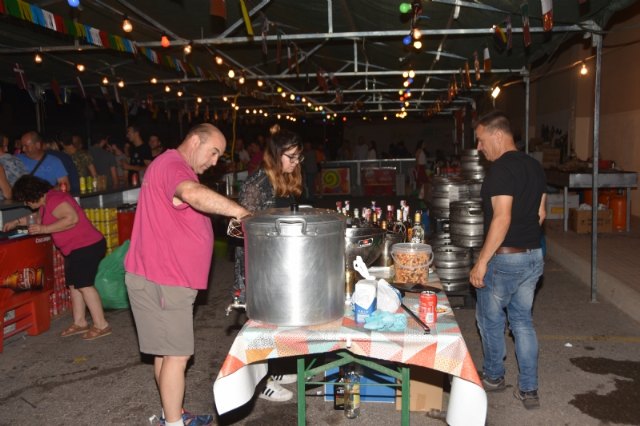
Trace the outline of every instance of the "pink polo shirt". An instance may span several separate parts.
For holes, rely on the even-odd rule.
[[[51,214],[61,203],[66,202],[74,209],[78,217],[78,221],[73,228],[59,232],[55,232],[51,234],[54,243],[65,256],[74,250],[95,244],[103,238],[102,234],[93,226],[82,209],[72,196],[67,193],[55,190],[50,190],[46,195],[45,204],[40,210],[43,225],[49,225],[59,220]]]
[[[199,290],[207,287],[214,241],[212,225],[209,217],[195,210],[185,203],[175,206],[172,201],[178,185],[184,181],[199,182],[197,175],[189,166],[178,151],[171,149],[157,157],[146,170],[138,202],[131,239],[131,244],[125,259],[125,270],[161,285],[186,287]]]

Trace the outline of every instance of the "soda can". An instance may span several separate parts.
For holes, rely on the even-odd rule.
[[[437,296],[434,292],[430,291],[424,291],[420,293],[419,306],[419,313],[421,318],[425,323],[430,324],[437,322]]]

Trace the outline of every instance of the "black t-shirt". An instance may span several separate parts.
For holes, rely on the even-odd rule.
[[[535,249],[540,247],[541,239],[541,228],[539,224],[539,208],[542,196],[546,188],[546,179],[542,167],[538,161],[523,152],[517,151],[508,151],[493,163],[485,177],[481,190],[481,194],[484,214],[484,223],[485,235],[487,234],[493,215],[491,197],[501,195],[508,195],[513,197],[510,227],[501,246]]]
[[[130,154],[129,164],[137,166],[145,166],[145,160],[151,161],[153,159],[150,147],[145,143],[139,146],[131,145],[129,154]],[[128,172],[129,178],[133,173],[137,173],[137,171],[129,170]]]

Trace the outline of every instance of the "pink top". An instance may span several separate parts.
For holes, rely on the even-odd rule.
[[[56,232],[51,234],[54,243],[63,254],[67,255],[74,250],[94,244],[103,238],[102,234],[93,226],[80,206],[70,194],[55,190],[50,190],[46,195],[44,206],[40,208],[40,213],[43,225],[49,225],[59,220],[51,214],[61,203],[66,202],[74,209],[78,216],[78,223],[72,228],[64,231]]]
[[[157,157],[146,170],[138,202],[131,239],[131,244],[125,259],[125,270],[161,285],[187,287],[195,289],[206,289],[213,251],[214,237],[211,221],[209,217],[195,210],[185,203],[174,206],[173,199],[177,186],[184,181],[199,182],[197,175],[176,150],[171,149]]]

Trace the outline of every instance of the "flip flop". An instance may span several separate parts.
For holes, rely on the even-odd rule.
[[[65,330],[61,332],[60,336],[63,337],[67,337],[88,332],[90,330],[89,325],[83,327],[79,326],[74,323],[66,329]]]
[[[82,337],[83,340],[95,340],[95,339],[109,335],[112,333],[112,329],[110,325],[102,329],[100,329],[94,326],[92,326]]]

